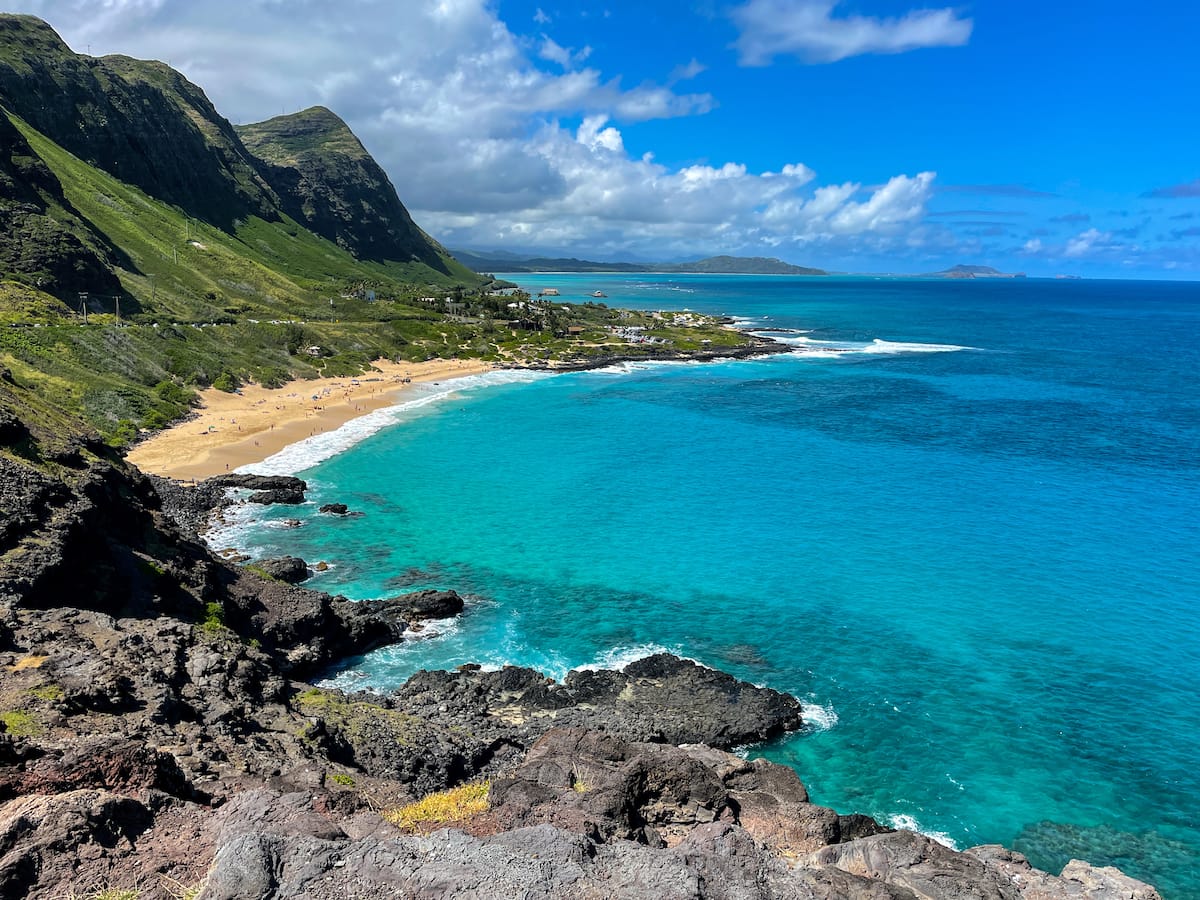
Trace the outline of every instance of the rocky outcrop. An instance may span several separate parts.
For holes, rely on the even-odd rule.
[[[304,502],[307,485],[303,480],[292,476],[269,476],[250,474],[228,474],[208,479],[205,484],[219,489],[238,488],[254,491],[247,501],[266,505],[273,504],[298,504]]]
[[[630,840],[656,847],[676,846],[698,827],[720,821],[743,827],[754,839],[780,853],[795,854],[815,850],[843,839],[842,820],[835,811],[810,804],[807,792],[794,770],[762,760],[751,761],[701,745],[676,746],[623,741],[609,733],[555,727],[539,739],[510,774],[492,781],[490,821],[504,830],[546,823],[608,841],[616,839]],[[869,819],[846,830],[856,836],[869,824],[872,834],[890,831]]]
[[[279,558],[262,560],[256,563],[256,568],[271,578],[293,585],[299,584],[310,577],[309,568],[305,560],[297,557],[286,556]]]
[[[210,478],[194,484],[184,483],[156,476],[149,476],[161,500],[163,510],[181,527],[194,536],[202,535],[208,531],[226,508],[245,501],[233,493],[233,489],[253,491],[248,501],[265,504],[279,503],[295,505],[304,502],[307,482],[293,476],[268,476],[252,474],[232,473]]]
[[[725,749],[772,738],[802,725],[800,702],[787,695],[741,682],[729,675],[668,654],[657,654],[627,665],[624,670],[572,671],[560,685],[530,669],[510,667],[497,671],[420,672],[391,696],[388,703],[434,720],[456,720],[501,728],[511,735],[538,736],[553,725],[599,728],[630,740],[663,743],[702,743]]]
[[[255,641],[276,659],[282,670],[294,677],[305,677],[332,666],[335,662],[401,639],[408,627],[410,604],[403,597],[392,600],[358,603],[284,582],[264,581],[253,572],[226,572],[226,624],[245,639]]]
[[[471,666],[457,672],[420,672],[391,694],[383,696],[347,695],[337,691],[311,692],[300,699],[299,707],[313,718],[309,736],[334,760],[377,777],[395,780],[419,796],[474,777],[503,771],[553,727],[599,729],[625,740],[658,743],[706,743],[726,749],[778,735],[801,725],[799,702],[787,695],[750,685],[686,660],[664,654],[633,663],[623,671],[573,672],[560,684],[531,669],[511,667],[488,673]]]
[[[805,789],[791,770],[762,760],[751,762],[708,748],[629,743],[601,733],[556,728],[545,735],[507,777],[492,781],[488,809],[457,822],[458,829],[403,836],[376,828],[365,834],[362,820],[331,829],[307,795],[259,795],[217,816],[221,838],[204,896],[213,898],[278,897],[470,896],[480,898],[786,898],[842,900],[1157,900],[1154,889],[1114,872],[1071,863],[1059,878],[1033,869],[1018,856],[997,856],[990,847],[960,854],[912,832],[896,832],[857,820],[847,831],[836,812],[809,804]]]
[[[416,622],[454,617],[462,613],[465,607],[464,599],[455,591],[423,590],[382,601],[373,601],[364,605],[367,610],[379,608],[394,610],[393,614],[401,616],[405,621]]]

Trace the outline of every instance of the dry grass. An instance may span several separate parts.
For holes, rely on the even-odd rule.
[[[17,660],[15,664],[10,667],[10,671],[18,671],[38,668],[50,658],[46,655],[29,655]]]
[[[420,800],[395,809],[386,810],[381,814],[384,819],[402,829],[423,830],[433,827],[460,823],[488,810],[488,796],[490,780],[470,783],[428,795]]]

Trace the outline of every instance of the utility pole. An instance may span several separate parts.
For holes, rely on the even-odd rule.
[[[119,300],[119,296],[114,296],[116,316],[116,323],[119,328],[120,325],[120,317]]]

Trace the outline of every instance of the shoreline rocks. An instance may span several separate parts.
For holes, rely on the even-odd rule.
[[[414,621],[463,609],[461,596],[436,591],[361,604],[229,566],[163,512],[176,504],[97,444],[83,442],[69,454],[1,455],[0,601],[0,896],[51,898],[93,893],[97,885],[164,900],[179,886],[204,898],[440,896],[797,898],[1067,900],[1160,900],[1154,889],[1114,871],[1072,862],[1060,877],[1036,871],[1020,855],[990,847],[959,854],[911,832],[891,832],[865,816],[845,816],[813,804],[794,770],[726,752],[803,725],[799,700],[667,654],[651,656],[617,671],[574,671],[559,683],[527,668],[422,672],[388,695],[323,690],[302,681],[349,657],[402,638]],[[448,829],[426,820],[401,831],[399,811],[426,794],[490,778],[485,809],[462,814]],[[180,506],[192,512],[227,486],[220,480]],[[241,481],[239,487],[271,491],[301,488]],[[26,441],[55,440],[30,427]]]

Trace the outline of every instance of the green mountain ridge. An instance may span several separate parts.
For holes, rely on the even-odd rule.
[[[377,356],[449,354],[458,350],[457,330],[438,326],[444,316],[427,306],[413,306],[417,297],[480,289],[487,281],[455,261],[413,223],[388,180],[340,118],[302,113],[308,146],[293,161],[276,150],[278,127],[248,126],[262,158],[249,151],[232,125],[218,114],[201,89],[162,63],[112,56],[96,59],[73,53],[48,24],[29,16],[0,15],[0,362],[59,409],[80,417],[114,442],[126,443],[140,427],[156,428],[187,413],[194,387],[251,379],[274,383],[325,372],[359,372]],[[330,354],[319,360],[297,353],[297,348],[317,344]],[[91,328],[78,314],[87,310]]]
[[[690,262],[672,263],[599,262],[572,258],[524,257],[506,252],[490,254],[461,250],[451,251],[457,259],[477,272],[504,272],[508,273],[533,272],[612,272],[702,274],[777,274],[818,276],[829,274],[821,269],[792,265],[776,258],[721,255]]]
[[[53,144],[35,153],[63,188],[58,193],[73,197],[72,208],[53,217],[93,251],[92,257],[117,270],[120,285],[51,276],[52,267],[10,264],[0,271],[0,277],[23,276],[62,298],[83,289],[95,294],[123,294],[127,304],[134,298],[151,312],[157,300],[185,294],[187,306],[215,291],[203,259],[192,259],[174,279],[163,279],[144,249],[152,244],[178,268],[180,252],[190,247],[193,226],[211,226],[243,246],[231,248],[291,279],[369,281],[473,286],[481,281],[415,226],[385,175],[341,120],[326,111],[323,117],[303,113],[282,119],[307,123],[308,145],[296,160],[282,159],[277,151],[278,120],[245,128],[264,156],[250,152],[233,126],[218,114],[202,90],[164,64],[114,55],[98,59],[75,54],[45,22],[29,16],[0,15],[0,106],[29,142],[33,131]],[[104,191],[94,169],[141,193],[133,213],[158,205],[174,209],[178,227],[162,232],[164,221],[101,224],[114,191]],[[0,212],[0,227],[15,228],[10,219],[28,219],[29,210],[14,211],[11,200]],[[335,246],[322,248],[297,233],[301,225]],[[138,277],[160,275],[160,284],[150,292]],[[309,284],[296,284],[300,300]],[[234,304],[256,306],[252,297]]]
[[[297,113],[235,128],[248,151],[255,156],[260,174],[281,198],[283,211],[297,221],[361,259],[379,261],[394,260],[419,262],[443,274],[469,278],[444,249],[419,229],[398,197],[392,183],[341,118],[325,107],[315,107]]]

